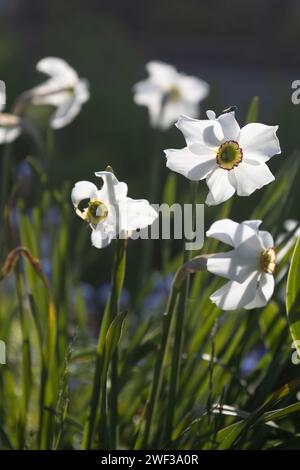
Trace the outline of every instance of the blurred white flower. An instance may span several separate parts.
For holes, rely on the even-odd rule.
[[[40,105],[51,105],[57,108],[50,121],[51,127],[55,129],[61,128],[69,124],[79,113],[83,104],[89,99],[89,93],[88,82],[84,79],[79,78],[77,72],[62,59],[54,57],[48,57],[39,61],[36,67],[39,72],[43,72],[51,77],[46,82],[34,88],[28,92],[33,104]]]
[[[72,191],[71,198],[77,214],[90,225],[92,232],[91,239],[94,246],[98,248],[102,248],[110,244],[111,240],[118,235],[123,238],[129,237],[134,230],[142,229],[152,224],[159,214],[152,208],[147,200],[137,200],[127,197],[127,185],[123,182],[119,182],[112,172],[105,171],[94,173],[103,180],[103,187],[99,190],[93,183],[86,181],[81,181],[75,184]],[[82,200],[89,200],[86,208],[82,210],[78,207]]]
[[[276,133],[278,126],[269,126],[257,123],[246,124],[241,130],[236,120],[234,111],[222,114],[217,119],[213,111],[208,111],[208,120],[196,120],[186,116],[181,116],[176,124],[183,134],[188,145],[184,148],[179,150],[171,149],[165,151],[167,160],[167,167],[185,176],[191,180],[201,180],[206,178],[209,191],[206,201],[207,205],[216,205],[228,200],[236,191],[239,196],[248,196],[256,190],[273,181],[274,177],[265,163],[273,156],[281,152],[280,146]]]
[[[13,141],[20,135],[21,131],[21,121],[19,117],[13,114],[7,113],[2,112],[5,106],[6,101],[6,97],[5,88],[0,89],[0,144],[8,143]]]
[[[149,111],[151,125],[156,128],[167,129],[176,122],[180,115],[187,114],[193,117],[197,117],[199,113],[199,104],[209,93],[209,85],[204,81],[198,78],[179,73],[174,67],[165,63],[157,61],[151,61],[146,65],[146,69],[150,77],[133,86],[135,104],[147,106]]]
[[[284,222],[283,226],[285,230],[285,233],[281,233],[276,240],[276,245],[283,244],[277,255],[277,259],[279,263],[293,246],[298,237],[300,237],[300,222],[296,220],[292,219],[288,219]],[[288,269],[288,266],[285,267]]]
[[[206,235],[233,246],[233,250],[223,253],[211,255],[207,260],[207,270],[215,274],[231,280],[211,295],[210,299],[220,308],[224,310],[234,310],[242,307],[248,309],[258,308],[266,305],[273,293],[274,289],[274,279],[273,275],[276,267],[276,257],[273,238],[269,232],[259,230],[260,220],[245,221],[239,224],[229,219],[224,219],[213,223]]]

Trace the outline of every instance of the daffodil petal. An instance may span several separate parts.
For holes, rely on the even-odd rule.
[[[177,121],[178,117],[184,113],[188,113],[192,116],[197,116],[198,112],[198,108],[197,104],[187,102],[183,100],[176,101],[167,101],[163,107],[160,114],[159,119],[160,126],[162,129],[166,129],[173,125]]]
[[[243,161],[242,163],[232,170],[234,174],[236,180],[237,194],[240,196],[248,196],[258,189],[270,183],[275,179],[273,175],[269,169],[267,165],[263,164],[257,165],[253,165]]]
[[[40,72],[44,73],[52,77],[59,78],[60,81],[64,81],[66,83],[73,84],[77,81],[78,77],[76,72],[67,62],[60,58],[54,57],[48,57],[41,60],[37,63],[36,68]]]
[[[221,142],[224,138],[220,124],[215,120],[199,120],[193,119],[187,116],[181,116],[178,120],[176,124],[177,128],[182,132],[188,145],[195,143],[199,143],[215,149],[218,148]]]
[[[0,130],[0,144],[9,143],[15,140],[21,133],[21,128],[20,126],[16,126],[9,128],[3,127],[1,125]]]
[[[146,106],[148,107],[151,125],[154,127],[159,127],[160,123],[161,108],[162,100],[162,91],[155,85],[147,80],[145,80],[136,84],[133,89],[134,93],[134,102],[139,105]]]
[[[278,126],[270,126],[258,123],[250,123],[241,129],[240,146],[242,147],[245,161],[253,159],[260,163],[267,162],[273,155],[281,153],[279,141],[276,134]]]
[[[247,243],[248,240],[256,236],[257,237],[256,229],[252,226],[246,221],[239,224],[235,222],[230,219],[222,219],[213,223],[210,228],[206,233],[207,237],[211,237],[228,244],[236,248]]]
[[[184,148],[179,150],[171,149],[165,151],[166,156],[167,160],[167,167],[174,171],[183,175],[191,180],[199,180],[203,179],[214,169],[215,165],[215,160],[213,155],[210,150],[203,146],[199,144],[194,144],[197,145],[197,150],[199,150],[199,153],[192,152],[188,146]],[[200,155],[200,146],[203,153],[204,154]]]
[[[274,247],[274,240],[272,236],[269,232],[265,231],[259,231],[258,233],[264,248],[264,249],[268,249],[269,248]]]
[[[207,270],[212,273],[219,276],[232,280],[236,281],[240,283],[245,281],[245,280],[253,270],[253,269],[249,264],[247,259],[241,259],[237,254],[236,249],[225,253],[218,253],[207,258]]]
[[[81,181],[76,183],[72,190],[71,197],[74,207],[77,207],[80,202],[85,199],[90,199],[96,196],[97,192],[97,188],[93,183],[86,181]]]
[[[127,198],[121,201],[119,205],[120,223],[120,230],[129,231],[133,231],[138,229],[142,229],[146,227],[151,225],[158,216],[157,212],[152,208],[148,201],[143,199],[139,200],[132,199],[127,197]]]
[[[96,228],[92,230],[91,237],[91,241],[93,246],[100,249],[105,247],[109,245],[116,234],[115,234],[114,230],[111,230],[109,225],[109,230],[106,223],[101,223],[103,224],[99,224]]]
[[[255,298],[257,290],[257,286],[260,274],[257,272],[253,272],[242,284],[234,281],[230,281],[211,295],[210,297],[211,301],[217,305],[220,309],[225,310],[235,310],[243,307],[251,302]]]
[[[152,82],[164,88],[168,89],[168,87],[172,85],[177,74],[176,68],[171,65],[158,61],[151,61],[147,63],[146,68],[150,76]]]
[[[235,192],[235,187],[231,184],[227,170],[220,169],[218,168],[208,175],[206,179],[207,184],[210,191],[207,197],[206,202],[207,205],[216,205],[221,203],[229,199]]]
[[[231,140],[238,141],[239,139],[241,130],[235,118],[235,113],[233,112],[229,112],[221,115],[216,119],[220,123],[224,137],[225,142],[226,141]]]
[[[113,204],[117,201],[121,199],[126,197],[128,189],[127,184],[123,182],[119,182],[115,175],[111,172],[106,171],[96,172],[95,171],[95,175],[103,180],[103,185],[98,194],[98,199],[109,202]]]
[[[210,86],[204,81],[196,77],[187,76],[183,75],[180,75],[179,80],[179,87],[182,92],[184,96],[185,100],[189,101],[193,103],[196,103],[204,99],[209,93]]]
[[[71,95],[68,100],[62,103],[57,109],[53,115],[50,120],[51,127],[54,129],[59,129],[71,123],[74,119],[79,113],[81,109],[81,104],[75,97]]]
[[[246,220],[241,223],[250,227],[257,233],[258,233],[258,229],[262,222],[261,220]]]
[[[0,111],[1,111],[5,108],[6,102],[6,90],[5,86],[2,86],[0,90]]]
[[[262,274],[259,282],[258,289],[255,298],[248,304],[244,306],[245,309],[249,309],[260,308],[266,305],[272,296],[273,295],[275,283],[273,275],[265,273],[263,274]]]

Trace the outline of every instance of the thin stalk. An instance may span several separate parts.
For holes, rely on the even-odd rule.
[[[19,309],[22,338],[22,385],[21,408],[18,430],[18,449],[24,449],[25,445],[26,433],[27,416],[29,405],[31,385],[31,357],[30,348],[29,331],[27,322],[25,315],[23,301],[23,288],[20,270],[20,259],[17,263],[15,270],[16,278],[16,287]]]
[[[155,365],[151,387],[149,400],[146,406],[145,415],[145,422],[144,431],[142,437],[137,439],[135,449],[143,449],[148,448],[150,435],[154,414],[160,391],[163,373],[163,363],[168,341],[170,326],[173,315],[177,302],[179,291],[174,282],[173,283],[168,301],[167,310],[163,318],[162,335]]]
[[[112,280],[112,290],[110,314],[110,324],[120,312],[120,300],[124,282],[126,258],[126,241],[118,239],[115,242],[116,245],[115,250],[115,255],[114,268]],[[109,449],[117,449],[118,445],[118,349],[116,349],[112,357],[111,370],[111,380],[110,403],[110,430]]]
[[[158,129],[154,129],[154,135],[153,139],[154,143],[152,156],[150,161],[149,176],[149,188],[148,199],[151,204],[158,204],[160,199],[160,194],[159,194],[161,179],[161,167],[162,163],[161,146],[161,131]],[[153,252],[153,240],[149,239],[144,241],[143,248],[142,259],[140,271],[140,281],[143,282],[151,269],[151,263]]]
[[[10,144],[5,144],[3,151],[2,159],[1,176],[1,184],[0,215],[1,230],[0,235],[0,258],[2,261],[4,254],[4,245],[5,209],[6,200],[7,198],[9,178],[10,179],[12,151],[11,153],[12,145]]]
[[[189,278],[186,278],[181,286],[175,325],[173,352],[171,361],[170,378],[167,402],[167,408],[165,430],[165,440],[169,441],[171,437],[175,410],[178,384],[181,364],[184,326],[185,313],[187,309],[187,304],[189,288]],[[194,229],[195,223],[195,216],[196,210],[195,206],[197,202],[197,182],[191,182],[190,187],[189,203],[194,205],[193,206],[192,229]],[[189,250],[185,250],[185,245],[184,243],[183,252],[183,264],[187,263],[192,258],[192,252]]]
[[[85,450],[89,450],[91,447],[93,441],[95,424],[97,415],[97,411],[101,393],[101,371],[103,363],[104,348],[105,342],[106,333],[108,329],[109,323],[109,308],[106,307],[104,313],[100,328],[97,345],[94,375],[93,382],[92,394],[91,399],[88,419],[85,426],[83,435],[82,448]]]
[[[115,252],[112,276],[112,291],[104,312],[104,314],[99,333],[96,354],[95,370],[94,374],[92,394],[88,419],[84,431],[82,445],[82,449],[90,449],[93,442],[96,420],[100,410],[100,420],[101,430],[100,437],[105,444],[108,440],[110,446],[117,447],[117,423],[118,419],[117,408],[117,399],[118,393],[117,378],[117,357],[115,354],[112,359],[111,378],[110,413],[110,436],[107,440],[106,426],[107,416],[106,404],[107,400],[106,393],[106,377],[102,378],[102,372],[106,335],[111,322],[119,312],[120,298],[124,280],[126,260],[126,240],[121,240],[117,239],[115,242]]]

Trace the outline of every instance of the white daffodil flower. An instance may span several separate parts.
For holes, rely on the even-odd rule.
[[[215,274],[231,280],[211,295],[210,299],[220,308],[224,310],[234,310],[242,307],[248,309],[259,308],[267,304],[273,293],[274,289],[274,279],[273,275],[276,267],[276,257],[273,238],[269,232],[259,230],[260,220],[245,221],[239,224],[229,219],[225,219],[214,222],[207,232],[207,236],[214,238],[233,247],[233,250],[223,253],[211,255],[207,260],[207,270]]]
[[[180,73],[172,66],[162,62],[156,61],[151,61],[146,65],[146,69],[150,77],[134,85],[134,102],[139,105],[143,105],[148,107],[150,118],[150,122],[153,127],[165,130],[175,123],[181,114],[187,114],[193,117],[197,117],[199,113],[199,104],[209,93],[209,85],[204,81],[198,78]]]
[[[6,101],[6,97],[5,88],[0,91],[0,144],[10,143],[16,139],[21,133],[21,121],[19,117],[13,114],[7,113],[2,112],[5,106]]]
[[[236,191],[239,196],[248,196],[256,190],[273,181],[274,177],[266,163],[273,155],[281,153],[280,145],[276,133],[278,126],[269,126],[258,123],[249,123],[241,129],[236,121],[234,111],[222,114],[217,119],[213,111],[208,111],[208,120],[196,120],[186,116],[181,116],[176,125],[183,134],[188,145],[184,148],[179,150],[171,149],[165,151],[168,168],[185,176],[191,180],[199,180],[206,179],[209,191],[206,201],[207,205],[217,205],[229,199]]]
[[[71,196],[72,201],[77,214],[90,225],[92,231],[91,240],[93,245],[98,248],[103,248],[110,244],[112,239],[117,237],[124,238],[130,237],[132,232],[136,230],[145,228],[153,223],[159,214],[151,207],[148,201],[143,199],[137,200],[127,197],[127,185],[123,182],[119,182],[112,172],[105,171],[100,172],[96,172],[95,175],[103,179],[103,187],[99,190],[94,183],[86,181],[81,181],[75,184]],[[82,210],[78,207],[83,200],[89,200],[87,207]]]
[[[37,70],[51,76],[46,82],[30,90],[28,94],[33,104],[40,105],[51,105],[57,108],[53,116],[51,117],[50,124],[52,128],[57,129],[61,128],[69,124],[79,113],[83,104],[90,98],[87,80],[79,78],[77,72],[62,59],[54,57],[48,57],[39,61],[36,67]]]

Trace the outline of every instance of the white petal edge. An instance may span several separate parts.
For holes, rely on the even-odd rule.
[[[260,163],[267,162],[273,155],[281,153],[280,143],[276,134],[279,126],[270,126],[258,123],[250,123],[243,127],[241,131],[240,141],[240,145],[243,150],[245,162],[248,159],[253,159]]]
[[[222,242],[232,246],[236,248],[240,245],[245,242],[256,234],[256,232],[252,226],[247,221],[240,223],[235,222],[230,219],[222,219],[213,223],[209,229],[206,233],[206,236],[214,238]]]
[[[275,180],[274,176],[271,172],[266,164],[254,165],[248,163],[244,161],[233,170],[232,169],[236,182],[237,194],[240,196],[248,196],[252,194],[255,190],[259,189]]]
[[[183,115],[177,120],[176,126],[183,134],[188,145],[195,143],[199,143],[215,149],[219,147],[221,142],[224,138],[221,126],[216,120],[200,120],[194,119],[188,116]]]
[[[225,113],[221,115],[216,119],[220,123],[224,137],[225,142],[226,141],[230,140],[239,141],[241,131],[239,126],[235,118],[235,114],[233,110],[232,112]]]
[[[50,77],[54,77],[66,83],[73,84],[78,80],[78,76],[76,72],[67,62],[60,58],[54,57],[48,57],[43,59],[42,59],[37,63],[36,67],[37,71],[44,73],[50,76]]]
[[[236,191],[235,187],[231,183],[229,177],[228,171],[218,168],[208,175],[206,179],[207,184],[209,189],[209,193],[205,201],[207,205],[217,205],[231,198]]]
[[[119,203],[120,225],[120,230],[123,230],[127,232],[145,228],[146,227],[151,225],[158,216],[158,214],[146,199],[136,200],[128,197]]]
[[[207,150],[207,155],[196,155],[196,153],[191,151],[189,147],[186,147],[180,150],[172,149],[165,150],[165,154],[167,159],[167,167],[173,171],[181,174],[191,180],[199,181],[203,179],[214,169],[215,165],[215,160],[213,154],[210,155],[210,149]],[[206,152],[206,148],[202,147],[204,152]],[[200,145],[197,145],[198,150]]]
[[[261,276],[259,283],[257,292],[255,297],[249,304],[245,305],[244,309],[251,309],[264,307],[268,302],[272,296],[273,295],[275,283],[273,275],[265,273],[264,272]]]
[[[96,185],[90,182],[86,181],[81,181],[76,183],[72,190],[71,195],[72,202],[75,208],[76,207],[77,207],[80,202],[85,199],[91,199],[91,198],[96,196],[98,190],[97,189]]]
[[[235,310],[243,307],[251,302],[255,298],[257,290],[257,285],[259,278],[260,274],[257,272],[253,272],[243,283],[239,283],[234,281],[230,281],[211,295],[210,297],[211,301],[217,305],[220,309],[225,310]]]

